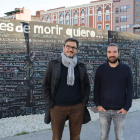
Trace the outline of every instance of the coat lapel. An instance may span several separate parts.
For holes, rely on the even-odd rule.
[[[58,81],[59,81],[61,72],[61,62],[60,57],[58,60],[54,62],[53,67],[54,78]]]

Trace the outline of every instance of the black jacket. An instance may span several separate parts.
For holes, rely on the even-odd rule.
[[[53,105],[54,98],[57,90],[60,77],[61,71],[61,58],[62,57],[51,60],[48,64],[43,80],[42,86],[42,90],[45,101],[46,107],[46,111],[44,120],[46,124],[49,124],[51,120],[50,117],[50,109]],[[77,62],[77,63],[79,71],[80,77],[80,88],[82,100],[85,104],[88,102],[90,90],[90,85],[88,76],[85,65],[80,61]],[[83,119],[83,125],[91,120],[90,115],[86,107],[85,108]]]

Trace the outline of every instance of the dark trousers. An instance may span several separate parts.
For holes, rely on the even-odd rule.
[[[52,140],[61,140],[64,127],[65,123],[65,122],[68,116],[69,122],[70,138],[70,140],[80,140],[80,135],[83,119],[83,115],[85,107],[85,104],[84,103],[80,103],[80,104],[69,106],[55,106],[50,109],[51,120],[51,124],[52,128],[53,136]]]

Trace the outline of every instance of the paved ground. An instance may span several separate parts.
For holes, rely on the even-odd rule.
[[[126,121],[125,128],[124,136],[125,140],[140,140],[140,111],[138,111],[136,112],[128,113],[126,117]],[[93,122],[91,122],[82,126],[81,136],[81,140],[100,140],[100,127],[99,120]],[[51,130],[47,130],[45,131],[39,132],[27,134],[18,136],[10,137],[5,138],[1,139],[0,140],[51,140],[52,134]],[[69,131],[68,127],[65,127],[63,134],[63,136],[62,140],[69,140]],[[113,125],[112,125],[110,133],[110,137],[109,140],[115,140],[113,129]]]

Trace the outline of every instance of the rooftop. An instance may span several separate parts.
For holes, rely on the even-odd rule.
[[[7,16],[13,13],[16,13],[21,11],[19,10],[13,10],[15,11],[11,11],[3,14],[6,14]]]

